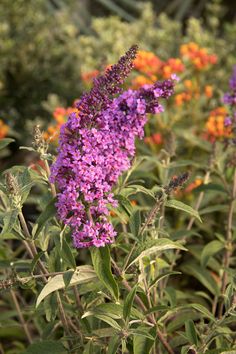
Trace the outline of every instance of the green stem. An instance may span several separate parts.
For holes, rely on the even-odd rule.
[[[54,184],[49,182],[51,190],[52,196],[55,198],[57,194],[56,189]],[[45,160],[46,173],[47,173],[48,180],[49,180],[51,172],[50,173],[50,168],[47,160]]]

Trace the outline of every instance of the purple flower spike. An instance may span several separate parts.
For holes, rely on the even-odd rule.
[[[108,203],[116,208],[117,204],[111,190],[121,174],[130,167],[130,162],[135,153],[135,137],[143,137],[144,133],[143,128],[147,118],[147,113],[154,113],[163,111],[163,106],[158,102],[160,98],[168,98],[173,94],[174,80],[168,80],[144,87],[136,91],[130,90],[121,93],[120,86],[131,70],[138,46],[134,46],[120,59],[118,63],[106,71],[104,75],[94,80],[94,85],[90,92],[83,95],[77,106],[79,111],[70,115],[66,124],[61,128],[57,160],[52,167],[51,181],[57,184],[59,191],[57,205],[59,218],[67,225],[71,226],[74,246],[77,248],[94,246],[101,247],[114,241],[116,233],[112,225],[109,221]],[[119,97],[114,98],[118,93]]]
[[[229,83],[230,91],[226,93],[225,94],[223,98],[224,103],[230,106],[235,109],[236,105],[236,64],[233,69],[233,73],[229,81]]]
[[[230,116],[226,117],[224,122],[225,126],[230,126],[232,131],[233,136],[229,139],[234,145],[236,140],[235,136],[236,130],[236,64],[233,69],[233,73],[229,82],[230,91],[225,94],[223,98],[224,103],[229,106]]]
[[[233,73],[229,83],[229,85],[231,89],[231,90],[236,91],[236,64],[233,69]]]

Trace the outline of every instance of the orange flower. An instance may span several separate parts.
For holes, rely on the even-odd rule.
[[[154,145],[161,145],[163,143],[163,139],[161,134],[160,133],[156,133],[152,135],[153,136],[145,137],[144,140],[147,144]]]
[[[206,85],[204,89],[204,93],[207,98],[211,98],[213,95],[213,87],[210,85]]]
[[[1,119],[0,122],[0,139],[6,138],[5,137],[7,134],[9,130],[9,128]]]
[[[227,127],[224,125],[224,121],[226,117],[227,113],[226,109],[223,107],[219,107],[211,111],[206,124],[206,129],[208,134],[209,140],[213,141],[218,138],[224,137],[228,137],[231,135],[232,131],[231,132],[231,127]]]
[[[178,94],[175,96],[175,103],[177,106],[181,106],[183,104],[184,100],[184,94],[182,93]]]
[[[163,78],[167,79],[171,77],[171,75],[175,73],[179,73],[183,72],[185,68],[183,63],[182,62],[179,58],[171,58],[166,61],[168,62],[163,63],[162,70],[161,69]]]
[[[180,93],[175,96],[175,103],[177,106],[181,106],[184,102],[189,102],[193,97],[197,98],[197,93],[192,91],[187,91]]]
[[[157,79],[157,77],[153,75],[151,77],[143,76],[145,75],[140,75],[138,76],[132,80],[132,84],[131,88],[134,89],[138,89],[146,84],[153,84]]]
[[[198,178],[196,178],[195,181],[194,181],[191,183],[184,189],[184,193],[188,193],[186,194],[190,193],[199,186],[203,183],[202,179]]]
[[[154,75],[158,72],[162,64],[162,62],[154,53],[146,51],[139,51],[137,56],[134,62],[134,67],[136,70],[141,72],[149,76]]]
[[[190,43],[181,45],[180,50],[181,55],[188,60],[194,65],[195,69],[199,70],[206,69],[209,65],[213,65],[217,63],[217,56],[214,54],[209,54],[207,49],[199,47],[199,45],[195,43],[191,42]]]
[[[193,85],[192,81],[190,80],[185,80],[184,82],[184,86],[188,89],[192,89]]]
[[[62,107],[58,107],[54,110],[53,115],[53,116],[56,122],[56,124],[52,125],[49,126],[46,132],[44,132],[44,136],[43,134],[44,139],[50,141],[50,142],[54,142],[58,139],[61,126],[65,123],[70,113],[74,112],[78,113],[78,109],[76,108],[70,107],[66,108]]]
[[[186,89],[182,92],[176,95],[175,98],[175,103],[177,106],[181,106],[184,102],[187,102],[191,100],[192,99],[199,99],[200,95],[200,89],[196,82],[189,80],[185,80],[183,83]],[[208,85],[206,87],[205,85],[204,92],[205,94],[209,99],[212,95],[212,86]]]
[[[81,74],[82,80],[86,83],[91,83],[94,78],[98,76],[99,72],[98,70],[91,70],[93,71],[86,72]]]

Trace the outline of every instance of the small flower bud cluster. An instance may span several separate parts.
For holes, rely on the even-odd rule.
[[[60,219],[72,228],[72,235],[75,247],[103,246],[114,241],[116,233],[109,221],[109,211],[106,205],[110,203],[113,207],[117,205],[112,193],[112,188],[123,171],[127,170],[130,166],[130,162],[135,153],[135,137],[143,137],[143,130],[147,113],[158,113],[163,111],[163,107],[159,102],[159,98],[168,98],[173,92],[174,81],[170,80],[146,86],[136,91],[130,90],[124,92],[114,99],[114,94],[120,93],[120,85],[131,70],[137,47],[132,47],[118,63],[107,70],[105,75],[94,80],[94,86],[90,92],[85,94],[77,105],[78,112],[71,113],[67,123],[62,126],[59,141],[59,155],[52,169],[51,181],[57,183],[59,191],[57,206]]]
[[[6,186],[9,196],[10,199],[14,208],[18,208],[17,209],[21,207],[21,201],[20,188],[16,177],[10,173],[8,171],[5,175],[5,182]]]
[[[48,149],[48,145],[44,138],[43,134],[40,129],[40,126],[38,125],[37,124],[34,128],[33,136],[34,138],[33,145],[34,147],[40,155],[44,155],[47,151]]]
[[[177,176],[173,177],[169,183],[165,188],[165,191],[168,196],[171,192],[175,191],[179,188],[180,188],[185,184],[189,177],[189,173],[187,171],[179,176]]]

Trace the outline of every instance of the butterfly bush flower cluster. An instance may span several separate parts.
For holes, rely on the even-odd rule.
[[[160,97],[166,99],[173,94],[174,80],[175,78],[145,86],[138,90],[129,90],[121,93],[121,84],[131,71],[138,47],[134,46],[120,59],[117,64],[107,69],[104,75],[94,79],[91,91],[83,95],[77,106],[78,111],[70,114],[68,120],[61,128],[59,142],[58,157],[52,168],[51,181],[57,184],[59,191],[57,205],[58,213],[61,220],[71,227],[74,246],[78,248],[93,246],[99,247],[114,241],[116,233],[109,221],[108,203],[116,208],[117,203],[112,193],[112,188],[123,171],[127,170],[130,166],[130,162],[135,153],[135,137],[142,138],[144,134],[143,130],[147,113],[158,113],[163,111],[163,107],[159,102]]]
[[[226,117],[224,122],[225,126],[229,127],[232,129],[233,135],[233,143],[236,144],[236,97],[236,64],[233,69],[233,73],[231,78],[229,82],[230,91],[225,94],[223,98],[224,103],[228,105],[230,109],[231,113],[230,116],[228,116]]]

